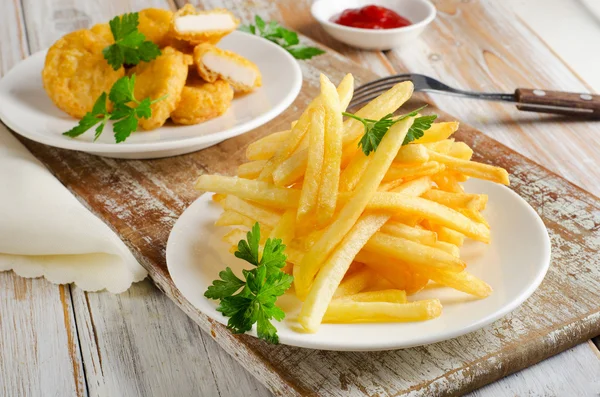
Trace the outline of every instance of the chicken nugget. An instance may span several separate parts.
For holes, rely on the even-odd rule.
[[[67,34],[54,43],[47,53],[42,74],[43,85],[48,95],[57,107],[75,118],[81,118],[88,112],[92,110],[94,103],[103,92],[109,92],[113,84],[125,74],[122,67],[115,71],[103,57],[102,50],[114,42],[110,30],[106,24],[95,25],[91,30],[84,29]]]
[[[163,100],[157,102],[151,105],[152,115],[148,119],[140,118],[139,125],[146,130],[151,130],[162,126],[176,107],[180,100],[182,91],[186,81],[188,72],[188,64],[186,59],[186,55],[170,47],[165,47],[160,56],[149,62],[142,62],[130,70],[129,74],[136,74],[136,79],[134,93],[135,97],[139,100],[146,98],[154,100],[166,96]]]
[[[191,4],[187,4],[174,14],[171,26],[171,30],[173,37],[195,44],[207,42],[215,44],[223,37],[236,29],[240,21],[228,10],[219,8],[208,11],[198,11]]]
[[[222,115],[230,107],[234,92],[230,85],[225,80],[218,80],[213,83],[204,82],[198,78],[193,78],[188,81],[183,89],[181,99],[177,107],[171,114],[171,118],[174,123],[186,125],[197,124],[202,122]]]
[[[205,80],[209,82],[214,82],[218,79],[222,79],[230,83],[236,91],[243,92],[248,92],[262,85],[262,79],[260,71],[254,63],[243,57],[233,52],[221,49],[211,44],[205,43],[196,46],[194,50],[194,62],[197,68],[198,74]]]
[[[172,12],[168,10],[153,8],[150,8],[139,11],[139,22],[138,29],[147,39],[162,48],[171,44],[170,28],[173,16]]]

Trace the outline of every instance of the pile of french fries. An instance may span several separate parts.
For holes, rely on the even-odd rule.
[[[467,272],[459,250],[466,237],[488,244],[490,237],[490,227],[481,213],[487,202],[487,195],[465,193],[460,183],[471,177],[509,184],[508,174],[504,169],[471,161],[472,151],[468,145],[450,138],[458,127],[458,122],[436,122],[418,139],[407,145],[401,146],[413,120],[409,117],[392,125],[375,151],[366,156],[357,145],[365,131],[362,122],[342,116],[352,96],[354,83],[352,75],[346,75],[337,88],[322,74],[320,94],[288,130],[274,133],[250,144],[247,149],[248,162],[239,166],[237,177],[201,174],[196,183],[197,190],[215,192],[213,199],[225,210],[215,224],[234,227],[223,238],[234,248],[254,222],[260,223],[264,241],[268,237],[280,238],[287,247],[288,272],[294,276],[293,291],[303,303],[297,320],[307,332],[316,332],[322,322],[338,323],[420,321],[435,318],[441,314],[442,306],[438,299],[408,301],[406,297],[421,290],[431,281],[482,298],[493,292],[488,284]],[[359,117],[377,120],[398,110],[412,95],[412,82],[401,82],[356,112]]]

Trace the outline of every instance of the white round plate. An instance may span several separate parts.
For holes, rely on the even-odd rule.
[[[172,156],[196,151],[216,144],[226,139],[245,133],[266,123],[284,111],[296,98],[302,86],[302,74],[298,63],[287,51],[265,39],[235,30],[217,45],[221,48],[234,51],[256,63],[263,75],[262,86],[250,94],[236,96],[229,110],[222,116],[197,125],[187,126],[174,125],[169,121],[161,128],[151,131],[136,132],[123,143],[116,144],[110,125],[97,142],[93,142],[93,129],[74,140],[61,134],[76,125],[77,121],[56,107],[43,89],[41,77],[46,51],[39,52],[22,61],[0,80],[0,117],[5,124],[16,132],[32,140],[52,146],[87,152],[108,157],[141,159]]]
[[[295,319],[300,303],[292,294],[286,294],[276,302],[287,312],[284,322],[275,323],[281,343],[301,347],[330,350],[367,351],[407,348],[447,340],[480,329],[514,310],[534,292],[545,276],[550,260],[550,241],[546,228],[537,214],[522,198],[506,187],[484,181],[470,180],[465,185],[467,191],[489,194],[489,201],[485,214],[491,226],[492,242],[488,246],[478,243],[465,245],[462,254],[470,272],[488,282],[495,289],[491,296],[480,300],[449,288],[431,284],[424,290],[408,298],[414,300],[436,297],[443,303],[442,315],[436,319],[423,322],[405,323],[349,324],[322,324],[316,334],[302,333]],[[201,312],[223,324],[228,320],[216,311],[217,302],[205,298],[203,294],[221,270],[228,266],[239,276],[245,263],[228,252],[228,246],[220,240],[227,228],[213,226],[222,210],[211,199],[211,194],[203,194],[184,212],[176,223],[168,240],[166,256],[168,269],[177,289]]]

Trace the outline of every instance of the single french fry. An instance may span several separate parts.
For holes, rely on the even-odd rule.
[[[406,263],[410,263],[423,266],[433,267],[456,272],[464,270],[465,264],[463,261],[439,249],[421,244],[402,238],[392,236],[382,233],[377,233],[365,244],[365,250],[372,252],[377,252]]]
[[[506,170],[500,167],[497,167],[482,163],[464,160],[429,150],[430,160],[445,164],[448,169],[461,173],[465,175],[480,179],[488,180],[494,182],[506,185],[510,185],[508,174]]]
[[[447,139],[457,130],[459,126],[459,122],[443,122],[439,123],[433,123],[429,129],[424,131],[424,135],[420,138],[414,141],[414,143],[427,143],[439,141]]]
[[[433,150],[434,151],[438,153],[447,154],[451,149],[454,142],[454,139],[445,139],[440,141],[427,143],[423,143],[422,145],[429,151]],[[431,157],[430,155],[430,159],[431,161]]]
[[[473,151],[466,143],[462,142],[454,142],[448,153],[448,155],[464,160],[471,160],[472,154],[473,156]]]
[[[273,133],[262,138],[250,144],[249,145],[246,150],[246,157],[250,160],[269,160],[275,153],[277,149],[289,136],[290,130],[286,130]]]
[[[460,212],[460,213],[464,215],[470,219],[476,222],[481,223],[485,225],[489,228],[490,226],[486,219],[485,218],[479,211],[471,208],[461,208],[456,210]]]
[[[229,195],[221,202],[225,210],[233,211],[241,214],[257,222],[262,226],[265,225],[272,229],[279,221],[280,213],[271,210],[248,202],[232,195]]]
[[[245,163],[241,164],[238,168],[238,177],[248,179],[255,179],[259,176],[267,161],[265,160],[256,160]]]
[[[293,209],[289,209],[283,214],[275,225],[270,234],[270,238],[277,238],[281,239],[283,244],[288,245],[292,240],[295,236],[296,211]]]
[[[363,292],[369,292],[385,290],[394,289],[394,285],[388,280],[384,277],[380,277],[376,276],[372,278],[371,282]]]
[[[378,253],[370,252],[363,250],[355,258],[356,261],[363,263],[392,284],[395,288],[403,290],[409,295],[415,294],[424,288],[427,284],[429,279],[416,273],[413,269],[402,262],[385,256]]]
[[[350,323],[373,322],[405,322],[424,321],[436,318],[441,315],[442,305],[438,299],[430,299],[406,303],[372,302],[357,302],[346,300],[336,300],[330,303],[330,304],[322,321],[329,323]]]
[[[354,79],[353,74],[347,73],[340,83],[337,88],[337,92],[340,104],[341,111],[345,111],[350,103],[353,96],[354,90]]]
[[[359,153],[354,156],[346,167],[341,174],[340,179],[340,186],[339,184],[340,191],[349,192],[353,191],[365,170],[369,164],[372,156],[364,156]]]
[[[254,201],[262,204],[284,209],[297,207],[301,194],[300,190],[275,187],[267,182],[240,178],[217,175],[211,175],[203,174],[197,180],[195,186],[196,190],[210,191],[230,195],[235,195],[242,199]]]
[[[217,193],[213,194],[212,199],[214,202],[219,203],[226,197],[226,194],[222,194]]]
[[[365,289],[369,284],[372,278],[372,273],[369,268],[363,267],[349,275],[346,276],[337,288],[334,293],[333,298],[337,298],[354,295]]]
[[[337,202],[340,173],[340,167],[342,152],[342,112],[339,98],[334,85],[323,75],[321,75],[321,101],[324,107],[325,113],[324,148],[323,163],[321,173],[321,179],[318,191],[318,197],[316,211],[317,224],[324,227],[331,219],[335,211]]]
[[[444,241],[438,241],[432,246],[434,247],[444,251],[455,257],[460,257],[460,250],[458,246],[448,242]]]
[[[455,289],[481,298],[485,298],[491,294],[493,290],[487,283],[466,271],[459,272],[455,273],[439,271],[428,269],[422,273],[433,281],[438,283]]]
[[[365,215],[356,222],[335,248],[318,273],[311,288],[300,287],[298,292],[298,280],[302,280],[304,267],[313,263],[306,259],[323,240],[323,238],[318,241],[304,257],[300,265],[300,271],[294,278],[296,292],[300,299],[306,297],[299,313],[298,320],[305,330],[309,332],[316,332],[331,301],[333,296],[354,258],[365,244],[389,218],[387,215]],[[302,290],[309,290],[308,295],[303,295]],[[331,225],[328,230],[332,229]]]
[[[381,290],[361,292],[355,294],[342,296],[340,297],[334,298],[334,300],[345,300],[357,302],[378,302],[401,303],[407,303],[406,294],[405,290],[393,289],[384,289],[386,290]]]
[[[427,162],[429,159],[429,155],[426,147],[421,144],[409,144],[401,147],[401,148],[395,158],[394,163],[403,164],[418,164]]]
[[[318,197],[320,176],[323,163],[324,147],[324,123],[325,113],[322,107],[315,108],[311,115],[311,125],[309,133],[309,141],[310,149],[308,157],[308,164],[306,170],[305,180],[303,184],[297,213],[297,220],[299,224],[305,223],[310,213],[314,211],[316,207]]]
[[[408,118],[393,125],[383,138],[377,150],[372,154],[373,158],[370,163],[349,200],[343,206],[321,237],[306,254],[300,266],[299,277],[295,279],[297,293],[301,296],[305,296],[315,276],[325,260],[344,237],[353,227],[371,199],[393,159],[413,122],[413,118]],[[314,318],[321,319],[324,309],[315,317],[311,314],[312,321],[307,322],[313,325]]]
[[[413,178],[432,175],[436,174],[444,170],[444,165],[434,161],[430,161],[425,163],[419,164],[404,165],[394,164],[389,168],[383,180],[385,182],[405,178]]]
[[[216,226],[244,226],[250,228],[254,225],[255,221],[248,217],[237,212],[229,210],[225,210],[220,216],[215,223]]]
[[[393,113],[411,97],[414,87],[412,82],[402,82],[393,86],[392,88],[370,102],[354,114],[360,117],[377,120],[392,112]],[[307,151],[302,151],[295,154],[280,165],[273,173],[273,181],[279,186],[287,186],[301,178],[306,167],[307,161]],[[344,133],[343,137],[344,157],[352,157],[356,152],[357,146],[353,145],[364,133],[364,126],[360,121],[350,118],[344,120],[343,127]]]
[[[369,209],[387,210],[393,213],[400,212],[410,215],[418,216],[429,220],[437,224],[448,227],[462,233],[466,236],[482,242],[488,243],[490,239],[490,232],[488,227],[483,224],[477,223],[468,218],[455,210],[435,202],[419,197],[411,197],[400,193],[384,192],[378,192],[373,197],[369,204]]]
[[[428,230],[418,229],[390,219],[380,230],[380,232],[394,236],[403,238],[422,244],[431,246],[435,244],[437,240],[437,236],[435,232]]]
[[[440,189],[448,192],[459,193],[464,193],[464,189],[458,182],[454,177],[446,172],[441,173],[433,176],[433,180]]]
[[[437,189],[432,189],[424,193],[422,197],[454,209],[463,208],[471,208],[477,210],[484,208],[487,201],[487,195],[479,194],[455,193],[445,191]]]
[[[457,231],[444,226],[435,225],[437,226],[434,229],[438,237],[438,240],[451,244],[457,247],[461,247],[464,243],[465,235]],[[485,226],[489,228],[489,225],[484,224]]]

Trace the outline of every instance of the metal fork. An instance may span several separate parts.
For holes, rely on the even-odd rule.
[[[489,93],[465,91],[451,87],[431,77],[419,74],[399,74],[375,80],[359,87],[355,90],[353,98],[348,108],[351,108],[370,101],[389,89],[396,84],[405,81],[413,81],[415,91],[451,95],[466,98],[505,102],[510,103],[516,103],[519,110],[547,113],[554,113],[584,117],[600,118],[600,95],[594,95],[586,93],[574,93],[534,89],[516,89],[514,93]]]

